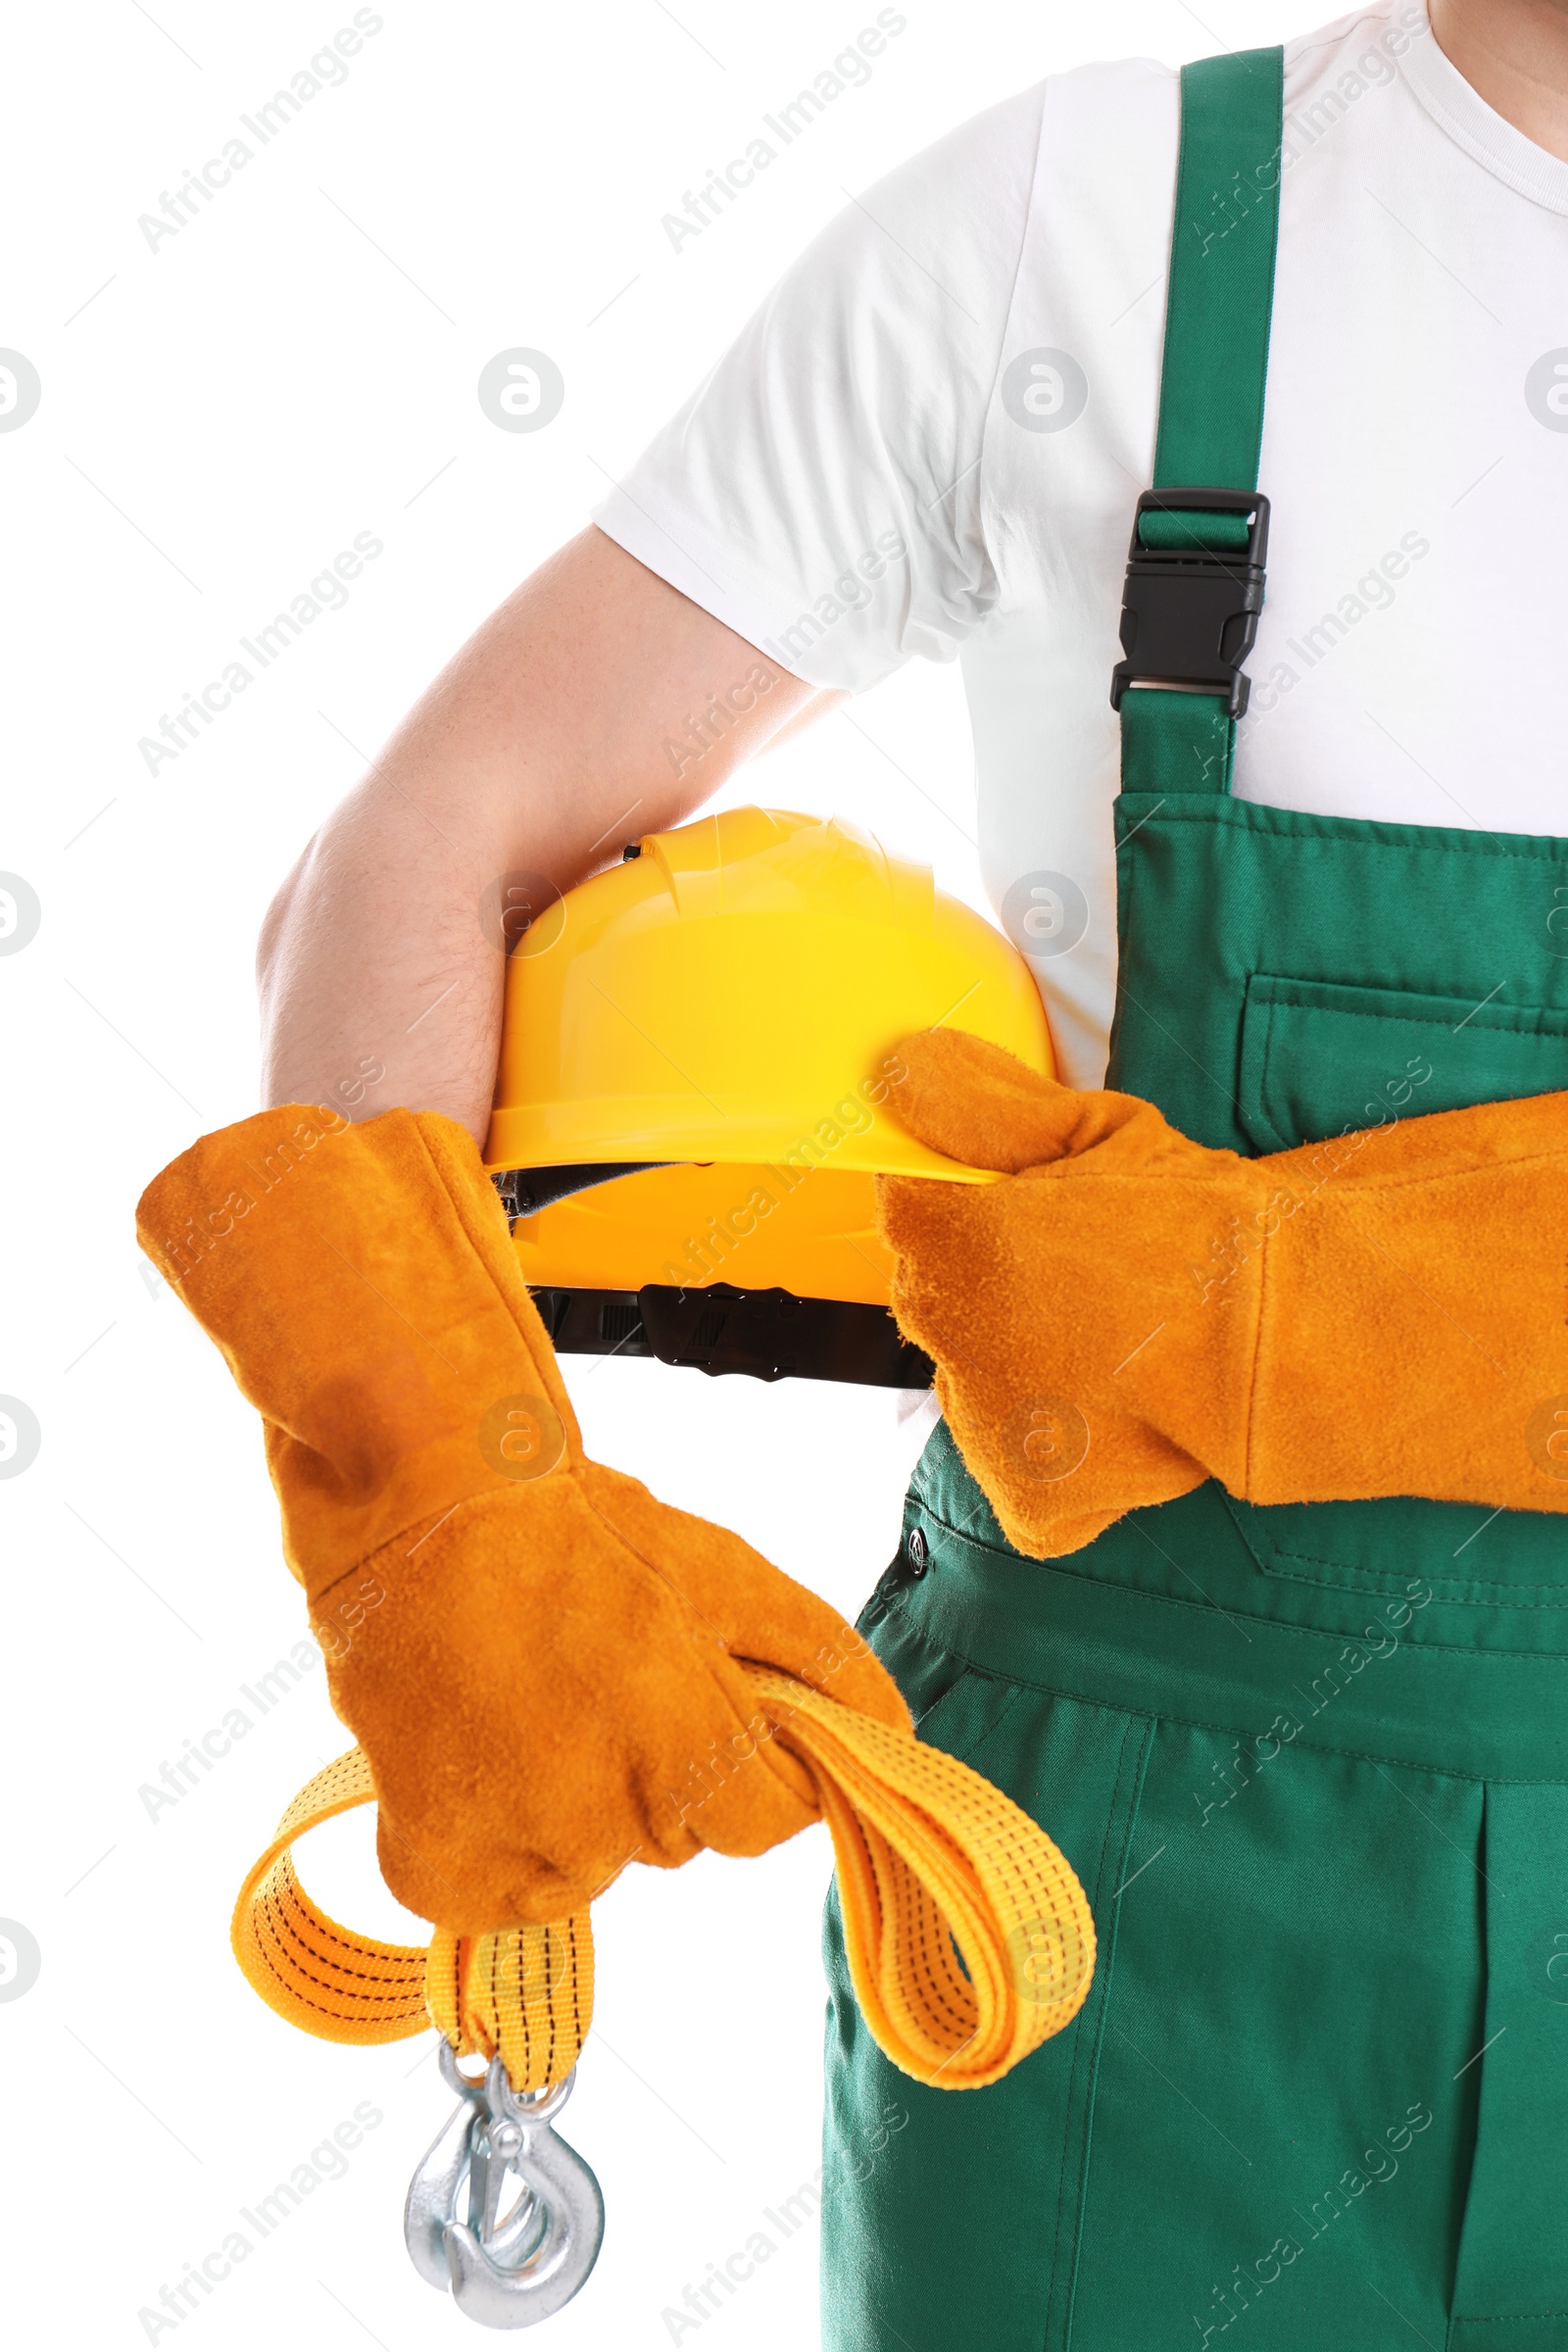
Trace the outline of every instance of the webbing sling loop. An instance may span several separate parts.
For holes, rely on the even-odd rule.
[[[1153,488],[1140,498],[1134,524],[1121,626],[1124,659],[1113,672],[1112,700],[1120,714],[1123,792],[1184,791],[1221,793],[1229,790],[1236,721],[1247,706],[1247,681],[1240,666],[1252,645],[1263,595],[1269,507],[1257,487],[1276,248],[1283,137],[1283,50],[1275,46],[1204,61],[1182,69],[1180,144]]]
[[[996,2081],[1077,2014],[1093,1975],[1096,1930],[1072,1867],[1028,1815],[966,1764],[770,1668],[745,1666],[768,1732],[808,1766],[832,1838],[856,1995],[877,2043],[904,2072],[942,2088],[977,2087]],[[286,1810],[275,1837],[244,1880],[232,1918],[233,1950],[251,1985],[278,2014],[317,2036],[347,2043],[388,2043],[436,2024],[453,2052],[501,2059],[514,2092],[541,2090],[569,2076],[589,2032],[593,2003],[593,1944],[587,1910],[561,1922],[465,1938],[437,1929],[428,1949],[378,1942],[339,1926],[314,1903],[295,1875],[290,1849],[307,1829],[375,1797],[368,1763],[357,1748],[317,1774]]]
[[[346,1930],[313,1903],[294,1871],[291,1846],[308,1829],[375,1797],[368,1761],[357,1747],[323,1769],[295,1798],[241,1887],[232,1919],[232,1946],[251,1986],[285,2019],[321,2037],[351,2043],[392,2042],[434,2023],[443,2036],[442,2068],[463,2098],[413,2178],[404,2230],[415,2267],[479,2325],[516,2328],[551,2316],[578,2291],[598,2258],[604,2204],[591,2169],[550,2127],[567,2092],[593,2015],[593,1945],[589,1913],[471,1937],[437,1930],[427,1949],[380,1942]],[[891,2061],[927,2085],[959,2089],[992,2083],[1075,2017],[1093,1979],[1097,1936],[1088,1904],[1072,1867],[1029,1816],[965,1763],[773,1669],[744,1662],[757,1706],[740,1769],[773,1737],[807,1766],[833,1841],[850,1973],[869,2032]],[[482,2082],[458,2073],[457,2057],[479,2054],[488,2062]]]

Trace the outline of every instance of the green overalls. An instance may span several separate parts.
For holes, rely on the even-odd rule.
[[[911,1484],[902,1548],[862,1620],[930,1740],[995,1780],[1051,1832],[1080,1874],[1101,1937],[1098,1975],[1078,2021],[990,2090],[955,2093],[914,2083],[879,2056],[855,2010],[831,1904],[822,2340],[839,2352],[1568,2352],[1568,1529],[1562,1519],[1409,1500],[1258,1508],[1214,1485],[1128,1517],[1077,1554],[1038,1563],[1012,1549],[942,1427]],[[1191,1138],[1253,1154],[1417,1113],[1568,1088],[1568,961],[1549,922],[1568,886],[1568,842],[1317,817],[1228,797],[1237,684],[1214,648],[1239,661],[1258,598],[1263,512],[1253,496],[1187,506],[1141,503],[1120,680],[1124,784],[1118,807],[1120,977],[1110,1083],[1152,1100]],[[1155,481],[1255,491],[1279,178],[1281,53],[1267,50],[1188,69]],[[1186,693],[1128,683],[1149,674],[1209,687]]]

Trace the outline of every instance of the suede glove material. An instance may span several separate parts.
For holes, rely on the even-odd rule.
[[[1189,1142],[1149,1102],[1111,1091],[1078,1092],[1038,1077],[997,1046],[939,1030],[904,1041],[891,1109],[926,1145],[1005,1178],[987,1187],[879,1178],[881,1229],[896,1254],[895,1308],[901,1330],[936,1359],[938,1396],[957,1446],[1014,1545],[1040,1558],[1076,1550],[1131,1508],[1171,1499],[1211,1477],[1257,1504],[1409,1495],[1537,1511],[1568,1510],[1568,1094],[1416,1117],[1253,1160]]]
[[[562,1918],[589,1901],[632,1859],[671,1868],[702,1849],[756,1855],[817,1818],[807,1769],[768,1736],[736,1659],[774,1665],[884,1722],[906,1727],[909,1715],[887,1671],[836,1612],[727,1531],[660,1502],[638,1483],[587,1459],[547,1335],[516,1267],[505,1213],[466,1130],[443,1117],[398,1109],[354,1127],[327,1111],[294,1104],[206,1137],[154,1180],[138,1207],[140,1242],[221,1349],[241,1390],[262,1414],[289,1565],[307,1591],[337,1711],[368,1752],[376,1784],[380,1867],[394,1894],[416,1913],[463,1936]]]

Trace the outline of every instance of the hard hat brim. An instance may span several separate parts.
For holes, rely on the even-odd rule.
[[[493,1170],[558,1166],[596,1160],[753,1166],[765,1163],[798,1169],[832,1168],[846,1172],[922,1177],[966,1184],[994,1183],[998,1174],[937,1153],[900,1126],[886,1110],[876,1111],[858,1095],[830,1108],[807,1102],[760,1108],[752,1100],[713,1098],[694,1104],[691,1096],[622,1097],[496,1107],[485,1147],[485,1165]]]

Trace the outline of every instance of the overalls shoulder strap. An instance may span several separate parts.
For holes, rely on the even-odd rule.
[[[1247,705],[1248,681],[1239,668],[1252,645],[1262,599],[1269,504],[1257,487],[1276,248],[1283,129],[1283,51],[1278,46],[1210,59],[1182,69],[1181,128],[1153,487],[1138,501],[1111,699],[1121,717],[1123,792],[1227,792],[1237,719]]]

